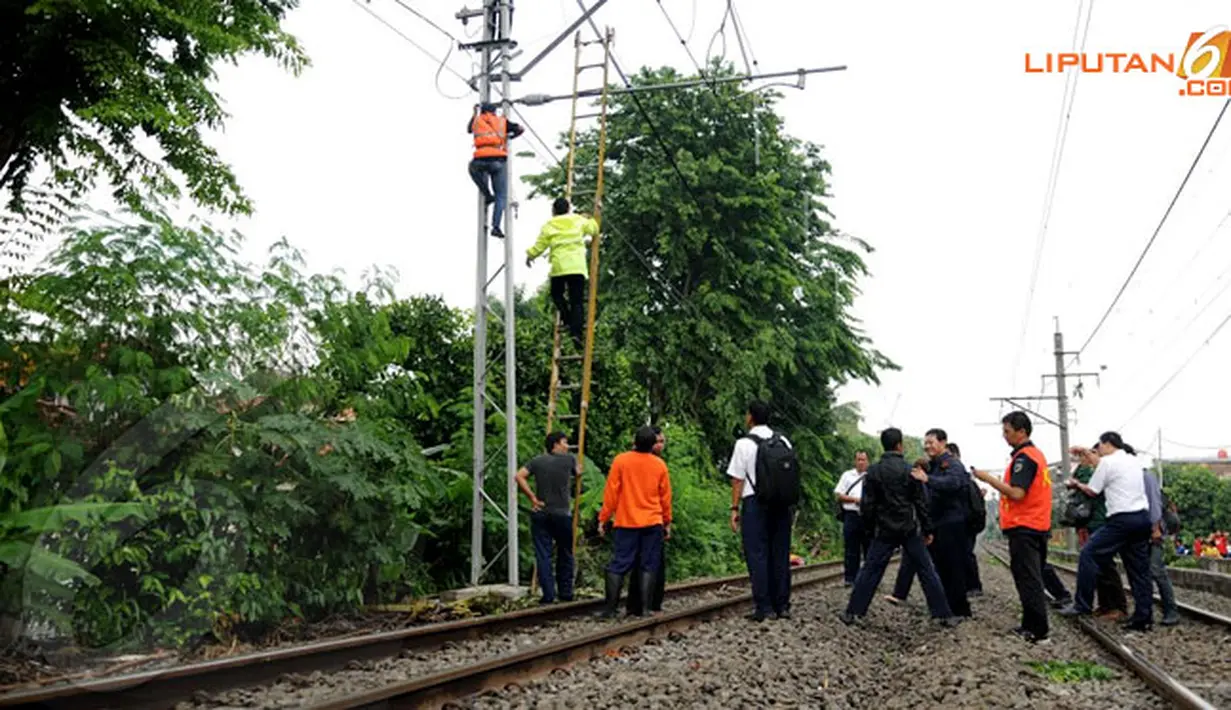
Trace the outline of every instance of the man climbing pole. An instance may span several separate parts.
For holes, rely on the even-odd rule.
[[[586,252],[587,238],[596,236],[599,230],[597,222],[590,217],[570,213],[571,205],[567,198],[557,198],[552,205],[553,217],[544,225],[536,242],[527,252],[527,267],[546,250],[550,250],[551,270],[551,294],[562,321],[568,328],[578,351],[583,349],[584,308],[583,303],[587,273]]]
[[[468,132],[473,134],[474,151],[472,160],[469,164],[469,174],[488,204],[494,203],[491,231],[492,236],[503,238],[502,217],[507,204],[508,186],[507,163],[509,140],[522,134],[525,130],[522,126],[496,114],[496,104],[486,103],[476,107],[476,112],[468,123]]]

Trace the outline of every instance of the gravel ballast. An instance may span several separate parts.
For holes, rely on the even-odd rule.
[[[585,635],[610,626],[613,622],[585,615],[549,622],[538,627],[516,629],[471,640],[447,642],[442,648],[402,652],[401,656],[374,661],[354,661],[343,670],[329,673],[287,674],[271,685],[201,696],[176,705],[177,710],[220,710],[234,708],[297,708],[458,667],[499,656],[518,652],[566,638]],[[747,593],[747,584],[740,584],[707,591],[664,597],[663,610],[669,612],[741,594]],[[624,612],[621,596],[621,619]]]
[[[1179,626],[1161,627],[1161,606],[1156,604],[1154,610],[1155,629],[1147,634],[1120,634],[1114,622],[1096,621],[1100,626],[1123,639],[1128,646],[1188,686],[1195,692],[1217,707],[1231,708],[1231,628],[1200,620],[1181,612]],[[1176,596],[1178,601],[1228,616],[1230,600],[1220,595],[1176,588]],[[1065,581],[1072,586],[1074,579],[1070,572]],[[1133,604],[1129,595],[1130,609]]]
[[[1008,632],[1019,621],[1016,591],[1004,566],[986,560],[982,566],[985,596],[974,599],[975,618],[950,631],[930,622],[918,591],[900,608],[879,599],[893,581],[888,573],[866,620],[850,628],[837,619],[850,593],[840,586],[807,589],[794,596],[792,621],[755,624],[737,616],[697,625],[682,633],[654,640],[621,656],[599,658],[505,690],[466,699],[462,708],[574,708],[603,707],[673,708],[751,707],[898,708],[927,707],[966,708],[1162,708],[1167,704],[1072,624],[1053,616],[1052,644],[1031,646]],[[1112,670],[1113,679],[1062,683],[1046,679],[1026,664],[1031,661],[1095,662]]]

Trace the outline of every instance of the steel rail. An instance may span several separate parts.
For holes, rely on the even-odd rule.
[[[1163,697],[1178,707],[1193,710],[1217,710],[1217,707],[1194,692],[1180,681],[1098,626],[1089,618],[1079,618],[1076,623],[1079,628],[1117,658],[1136,675],[1153,688]],[[1007,567],[1009,563],[1002,551],[988,546],[989,553]],[[1056,567],[1068,570],[1057,565],[1052,566]]]
[[[1231,628],[1231,618],[1213,611],[1192,605],[1176,599],[1176,605],[1178,610],[1193,618],[1213,624]],[[1052,561],[1051,566],[1073,576],[1077,576],[1077,569],[1065,564],[1058,564]],[[1153,594],[1153,600],[1159,604],[1163,603],[1159,594]],[[1130,586],[1124,584],[1123,588],[1125,592],[1131,592]],[[1003,549],[997,551],[1006,553]]]
[[[581,615],[602,608],[603,599],[591,599],[531,608],[500,614],[322,641],[179,666],[101,677],[0,695],[0,708],[52,709],[67,708],[86,710],[113,708],[140,710],[169,707],[200,692],[209,693],[268,684],[284,674],[339,670],[352,661],[390,658],[404,651],[438,646],[447,642],[477,638],[489,634]],[[668,586],[663,593],[672,597],[748,583],[748,575],[735,575],[721,578],[694,581]],[[791,569],[793,576],[841,567],[841,559]]]
[[[610,649],[635,645],[655,636],[663,636],[671,632],[717,616],[751,602],[752,594],[746,593],[689,608],[616,625],[588,634],[455,668],[430,675],[309,706],[309,710],[349,710],[355,708],[438,708],[465,697],[488,690],[524,683],[533,678],[548,674],[554,669],[601,655]],[[843,572],[839,570],[792,581],[793,589],[841,579]]]

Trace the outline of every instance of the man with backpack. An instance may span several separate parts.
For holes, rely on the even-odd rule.
[[[752,401],[748,407],[746,417],[747,435],[737,440],[726,472],[732,482],[731,528],[735,532],[742,532],[744,552],[750,576],[755,608],[749,619],[760,623],[773,611],[778,619],[790,619],[790,546],[793,514],[800,495],[800,479],[797,458],[789,441],[769,427],[770,415],[769,406],[761,401]]]

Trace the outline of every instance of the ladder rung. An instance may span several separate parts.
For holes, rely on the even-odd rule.
[[[580,418],[579,415],[569,414],[571,415],[562,415],[557,417],[557,419],[562,421],[565,420],[575,420]]]
[[[579,389],[581,385],[574,383],[570,384],[558,384],[558,390],[565,391],[570,391]]]
[[[561,360],[575,361],[584,359],[583,355],[573,354],[575,355],[565,355],[561,356]]]
[[[601,68],[606,65],[603,63],[593,63],[579,66],[577,70],[579,73],[588,69],[597,68]]]
[[[603,115],[602,112],[595,112],[591,113],[577,114],[575,117],[577,120],[589,118],[599,117]]]

